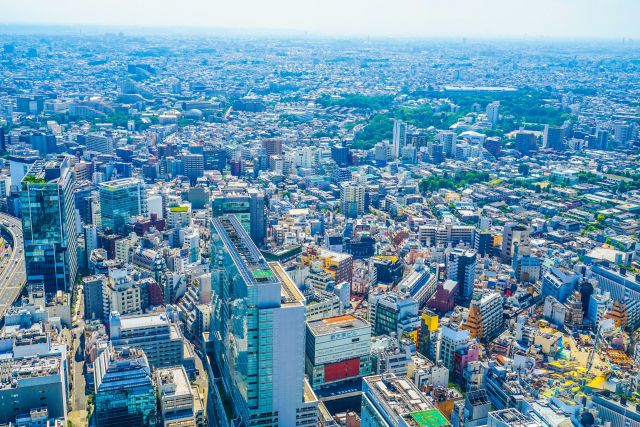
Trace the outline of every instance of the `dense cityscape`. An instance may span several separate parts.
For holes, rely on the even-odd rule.
[[[640,45],[635,40],[581,41],[523,38],[511,40],[215,36],[73,31],[20,33],[19,29],[0,34],[0,426],[41,427],[264,427],[268,426],[423,427],[640,427]]]

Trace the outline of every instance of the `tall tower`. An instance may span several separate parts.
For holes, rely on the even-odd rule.
[[[75,282],[78,267],[77,252],[77,232],[75,224],[75,214],[74,191],[75,185],[74,174],[69,162],[69,158],[62,156],[53,160],[39,160],[35,162],[21,181],[20,201],[22,208],[22,219],[24,238],[25,265],[28,283],[44,284],[45,293],[54,293],[59,290],[69,291]]]
[[[393,136],[393,157],[397,158],[401,157],[402,148],[406,145],[406,139],[407,125],[402,120],[394,119]]]
[[[516,244],[520,247],[529,246],[529,229],[525,226],[512,222],[505,224],[503,231],[502,245],[501,252],[501,256],[503,263],[510,262],[514,254],[514,244]]]
[[[296,425],[309,417],[315,419],[318,402],[309,384],[304,378],[305,343],[305,299],[279,263],[267,263],[243,227],[235,216],[224,216],[210,220],[212,288],[219,295],[221,302],[220,314],[212,326],[212,332],[217,361],[220,367],[227,393],[232,396],[234,416],[238,417],[241,424],[248,426]]]
[[[147,203],[144,183],[141,180],[133,178],[127,178],[99,184],[101,216],[101,226],[103,231],[109,228],[115,233],[124,235],[126,225],[132,216],[142,215],[146,217],[147,211]]]
[[[488,121],[494,126],[498,124],[499,118],[499,111],[500,103],[499,101],[495,101],[493,102],[488,104],[486,108],[486,113]]]
[[[471,301],[473,294],[475,279],[476,261],[477,255],[474,250],[454,249],[447,255],[447,278],[455,281],[459,283],[459,305],[468,306]]]

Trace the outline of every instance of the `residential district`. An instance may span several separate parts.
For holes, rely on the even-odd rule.
[[[0,315],[0,426],[152,426],[541,427],[640,426],[640,243],[640,48],[632,41],[598,42],[512,41],[235,38],[79,32],[47,35],[0,35]]]

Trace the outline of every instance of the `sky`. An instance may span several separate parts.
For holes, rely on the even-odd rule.
[[[640,26],[636,23],[640,15],[640,0],[223,0],[6,0],[0,0],[0,24],[72,24],[112,26],[165,27],[191,27],[217,29],[268,30],[327,36],[416,37],[538,37],[608,39],[627,38],[640,39]]]

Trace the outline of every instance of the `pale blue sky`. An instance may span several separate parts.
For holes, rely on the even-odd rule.
[[[0,0],[0,23],[34,23],[145,26],[168,26],[249,29],[267,29],[307,31],[311,34],[329,35],[459,37],[483,37],[536,36],[583,38],[640,38],[640,0],[346,0],[107,0]]]

